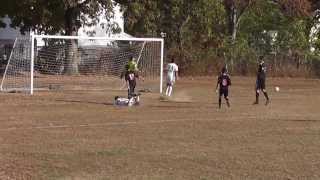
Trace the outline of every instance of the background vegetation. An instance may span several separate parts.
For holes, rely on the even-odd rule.
[[[208,75],[215,74],[224,64],[228,65],[229,70],[233,74],[249,75],[255,72],[258,57],[263,56],[268,65],[270,74],[276,76],[289,76],[320,77],[320,48],[319,33],[320,2],[316,0],[194,0],[190,1],[182,0],[85,0],[26,0],[22,2],[18,0],[3,0],[0,7],[0,16],[7,14],[13,19],[12,27],[20,27],[23,32],[29,29],[37,29],[49,34],[62,33],[73,36],[80,24],[89,24],[82,15],[87,15],[93,18],[97,16],[100,8],[106,9],[105,16],[108,18],[112,17],[112,6],[120,3],[125,19],[125,31],[137,37],[159,37],[161,32],[166,33],[165,42],[167,59],[174,56],[181,68],[181,73],[185,75]],[[96,23],[97,20],[89,23]],[[4,25],[0,21],[0,26]]]

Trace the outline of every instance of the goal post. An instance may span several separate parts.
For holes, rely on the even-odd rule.
[[[143,77],[144,81],[139,81],[138,88],[143,88],[162,93],[163,83],[164,40],[161,38],[125,38],[93,37],[71,36],[41,35],[37,35],[31,34],[29,38],[17,38],[14,46],[1,82],[1,91],[19,91],[28,92],[31,94],[38,90],[106,90],[104,89],[117,90],[123,82],[119,78],[124,69],[124,67],[130,57],[134,57],[138,65],[139,73]]]

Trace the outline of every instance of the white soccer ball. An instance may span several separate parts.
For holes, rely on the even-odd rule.
[[[276,93],[277,92],[281,91],[280,90],[280,89],[277,85],[275,88]]]

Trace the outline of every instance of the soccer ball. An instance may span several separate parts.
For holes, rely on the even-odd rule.
[[[280,90],[280,89],[277,85],[275,88],[276,93],[277,92],[281,91]]]

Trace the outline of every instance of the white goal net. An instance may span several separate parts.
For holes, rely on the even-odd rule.
[[[162,92],[163,56],[163,39],[153,38],[128,38],[118,39],[102,37],[55,36],[37,35],[31,35],[31,38],[20,38],[16,39],[15,43],[2,79],[1,86],[1,91],[23,91],[33,93],[33,91],[42,90],[116,90],[124,88],[125,82],[119,78],[124,69],[125,65],[132,56],[138,65],[140,79],[144,79],[138,81],[138,89],[147,89],[154,92]]]

